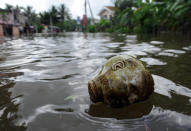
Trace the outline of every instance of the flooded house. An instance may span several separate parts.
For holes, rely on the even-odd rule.
[[[114,16],[115,11],[115,7],[111,6],[105,6],[100,12],[99,14],[100,18],[100,19],[111,20],[112,20],[112,19]]]
[[[23,26],[27,23],[28,18],[22,13],[17,10],[10,10],[4,9],[0,9],[0,36],[19,36],[21,31],[23,30]]]

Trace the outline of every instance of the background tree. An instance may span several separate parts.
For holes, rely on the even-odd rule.
[[[53,25],[55,25],[58,21],[58,12],[55,6],[52,6],[49,12],[50,12],[50,20],[51,20]]]
[[[13,8],[13,6],[9,4],[5,4],[5,9],[10,10],[14,9]]]

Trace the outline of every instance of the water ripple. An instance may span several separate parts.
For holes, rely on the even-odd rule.
[[[144,130],[148,129],[155,130],[190,130],[191,113],[190,109],[191,105],[190,62],[191,57],[190,52],[191,48],[189,44],[178,44],[177,37],[172,40],[160,38],[144,38],[134,35],[120,34],[116,35],[104,33],[91,34],[75,33],[66,33],[53,36],[39,34],[35,37],[25,37],[14,40],[4,41],[0,46],[0,122],[4,122],[6,128],[11,129],[10,125],[17,124],[13,126],[15,130],[26,126],[30,130],[52,129],[57,130],[69,129],[73,127],[83,130],[118,130],[122,131],[129,130]],[[144,62],[153,75],[155,83],[155,89],[153,94],[148,100],[118,109],[108,107],[102,103],[96,104],[91,103],[89,98],[87,85],[88,81],[95,77],[101,69],[103,64],[111,57],[120,54],[126,54],[134,56]]]

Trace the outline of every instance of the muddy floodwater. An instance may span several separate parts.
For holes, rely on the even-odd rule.
[[[129,130],[136,131],[146,130],[159,131],[187,131],[191,130],[191,40],[188,36],[164,34],[157,36],[116,35],[103,33],[92,34],[74,33],[67,33],[54,36],[40,35],[26,37],[22,37],[18,39],[8,39],[0,44],[0,131],[93,131],[125,131]],[[96,104],[91,104],[89,97],[87,84],[89,80],[95,77],[107,59],[120,54],[129,54],[143,61],[146,66],[150,71],[154,79],[155,85],[155,90],[151,97],[146,101],[121,108],[111,108],[106,106],[101,103]]]

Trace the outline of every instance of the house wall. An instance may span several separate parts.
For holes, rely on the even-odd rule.
[[[102,19],[103,18],[108,20],[112,19],[109,17],[114,17],[114,11],[112,11],[108,9],[106,10],[100,15]]]
[[[24,14],[20,13],[15,11],[16,12],[8,11],[0,10],[0,37],[6,35],[19,36],[20,34],[19,30],[19,26],[21,26],[25,24],[26,24],[26,23],[28,19]]]
[[[18,25],[22,25],[27,23],[27,18],[24,14],[20,14],[18,12],[16,16],[17,18],[15,20],[15,24]]]
[[[14,24],[14,21],[13,14],[9,12],[5,13],[7,12],[3,13],[0,13],[0,24]]]
[[[16,25],[22,25],[27,23],[28,18],[23,14],[18,12],[14,12],[14,14],[13,16],[13,12],[0,12],[0,24]],[[14,17],[15,14],[15,19]]]
[[[3,37],[4,35],[3,31],[3,27],[0,23],[0,37]]]
[[[13,26],[13,31],[12,29],[13,33],[12,31],[13,36],[17,36],[16,37],[20,35],[19,30],[19,28],[15,26]]]

